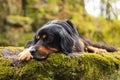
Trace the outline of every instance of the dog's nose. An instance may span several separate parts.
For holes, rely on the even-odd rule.
[[[32,54],[36,53],[37,50],[34,48],[33,47],[30,51],[31,55]]]

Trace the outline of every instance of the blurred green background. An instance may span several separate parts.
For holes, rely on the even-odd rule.
[[[120,1],[118,0],[98,0],[99,2],[100,7],[99,8],[100,11],[99,16],[95,17],[89,14],[87,10],[89,7],[86,9],[87,3],[91,3],[93,1],[94,4],[90,5],[92,6],[97,3],[94,3],[95,0],[0,0],[0,46],[23,46],[27,41],[28,40],[32,39],[33,36],[37,29],[41,27],[42,25],[51,20],[57,19],[58,20],[64,20],[68,19],[72,21],[76,27],[78,31],[81,36],[87,39],[89,39],[96,43],[97,42],[103,44],[118,46],[120,46],[120,22],[118,18],[120,13],[120,9],[118,9],[115,7],[114,7],[117,1]],[[94,8],[96,8],[95,5]]]

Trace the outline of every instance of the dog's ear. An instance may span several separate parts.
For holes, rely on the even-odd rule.
[[[77,35],[79,35],[77,30],[76,29],[76,28],[73,23],[69,20],[66,20],[66,22],[71,28],[73,33]]]
[[[72,22],[70,20],[66,20],[66,21],[70,26],[74,26]]]
[[[63,29],[59,32],[60,36],[60,42],[61,50],[66,54],[72,53],[72,49],[74,42],[72,38],[72,37],[67,33],[68,32]]]

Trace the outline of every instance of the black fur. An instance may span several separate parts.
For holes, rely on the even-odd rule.
[[[42,55],[44,54],[46,59],[46,55],[48,58],[48,55],[52,52],[48,52],[50,53],[48,54],[43,53],[43,51],[38,51],[39,47],[41,46],[45,48],[44,52],[46,50],[50,51],[52,47],[53,48],[57,50],[57,51],[54,52],[62,52],[67,55],[68,55],[72,56],[70,55],[76,56],[75,54],[71,54],[76,50],[76,52],[84,52],[85,48],[88,46],[90,46],[98,48],[105,49],[109,52],[113,52],[118,50],[117,49],[113,47],[111,47],[95,44],[91,43],[91,42],[84,39],[80,37],[76,29],[72,23],[72,22],[68,20],[66,21],[58,20],[55,20],[51,21],[41,27],[36,33],[33,39],[27,42],[27,45],[26,43],[25,48],[30,48],[28,47],[33,46],[34,49],[36,49],[36,52],[31,51],[34,58],[38,60],[38,59],[42,59],[41,56]],[[37,39],[37,36],[40,36],[40,39]],[[84,45],[84,46],[79,42],[80,40]],[[46,35],[45,39],[44,37],[43,39],[43,35]]]

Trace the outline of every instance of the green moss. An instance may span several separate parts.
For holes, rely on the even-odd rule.
[[[0,80],[9,80],[14,78],[14,69],[15,68],[11,67],[11,61],[7,59],[1,58],[0,59],[0,63],[1,61],[0,66]]]
[[[105,75],[109,74],[111,70],[110,69],[110,62],[106,60],[108,59],[106,59],[100,55],[96,54],[91,54],[87,53],[87,55],[86,53],[84,59],[83,57],[81,61],[84,62],[82,64],[84,69],[86,70],[85,73],[86,74],[82,76],[84,76],[83,79],[87,80],[87,79],[91,80],[96,79],[94,80],[98,79],[102,79]]]
[[[40,61],[32,60],[25,62],[20,63],[14,66],[11,64],[13,64],[11,60],[6,59],[2,57],[0,57],[0,63],[1,61],[0,68],[0,79],[5,80],[13,79],[14,80],[119,80],[120,78],[120,53],[118,52],[114,52],[116,53],[108,53],[104,55],[102,55],[91,53],[84,53],[84,57],[78,58],[71,58],[60,53],[57,54],[55,53],[51,55],[50,55],[48,59],[44,61]],[[13,51],[16,49],[16,48],[12,47],[7,47]],[[21,47],[16,47],[21,50]]]
[[[25,64],[20,70],[19,76],[18,79],[23,80],[27,80],[25,79],[31,80],[35,80],[33,79],[37,80],[39,79],[42,80],[49,80],[41,74],[41,71],[45,69],[44,68],[41,63],[37,62],[39,61],[32,60],[30,61],[26,62],[28,63],[23,63]],[[44,73],[44,72],[43,71],[43,73]]]

